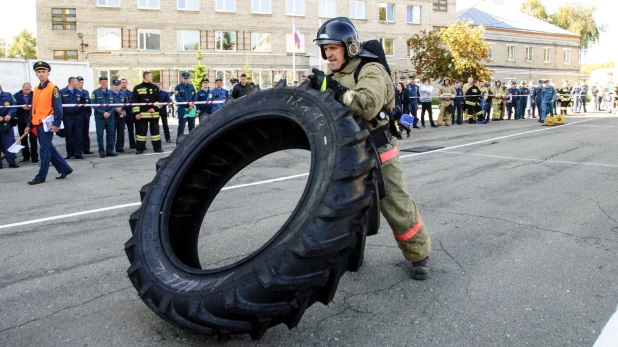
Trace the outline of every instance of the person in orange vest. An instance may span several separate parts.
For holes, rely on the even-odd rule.
[[[28,133],[31,129],[37,135],[39,143],[40,167],[39,172],[33,180],[27,183],[33,185],[39,184],[45,182],[48,173],[50,162],[60,174],[56,179],[65,179],[73,170],[55,148],[52,143],[53,136],[58,130],[62,121],[63,112],[59,89],[48,79],[51,69],[49,64],[42,61],[34,62],[33,68],[41,84],[33,90],[32,109],[31,115],[27,121],[24,133]],[[45,132],[43,122],[49,115],[53,115],[53,123],[49,125],[50,131]]]

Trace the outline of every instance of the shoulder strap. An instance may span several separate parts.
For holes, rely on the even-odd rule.
[[[362,68],[367,64],[367,63],[368,62],[363,59],[361,59],[361,62],[357,67],[354,73],[354,77],[355,83],[358,83],[358,77]]]

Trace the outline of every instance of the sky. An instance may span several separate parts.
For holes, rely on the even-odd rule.
[[[618,44],[614,43],[618,35],[618,23],[616,23],[616,13],[618,13],[618,1],[614,0],[567,0],[571,2],[578,2],[597,7],[595,17],[597,24],[606,25],[606,30],[601,35],[599,44],[594,44],[583,58],[582,63],[600,63],[618,60]],[[0,0],[0,4],[3,4],[2,9],[3,24],[0,36],[9,44],[13,41],[13,37],[18,34],[21,30],[25,29],[36,34],[36,21],[35,0],[20,0],[16,2],[12,0]],[[469,7],[483,1],[494,1],[492,0],[456,0],[457,8],[461,9]],[[560,6],[565,0],[542,0],[550,13]],[[505,6],[518,10],[524,0],[502,0]],[[13,3],[7,6],[6,3]],[[16,3],[19,5],[12,5]]]

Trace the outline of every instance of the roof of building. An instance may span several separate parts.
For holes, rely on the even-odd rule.
[[[571,32],[541,20],[518,11],[513,11],[513,9],[504,5],[494,5],[489,3],[483,2],[472,7],[456,11],[457,18],[461,20],[466,20],[471,19],[474,25],[482,25],[488,28],[492,28],[514,30],[542,33],[566,35],[576,37],[580,37]]]

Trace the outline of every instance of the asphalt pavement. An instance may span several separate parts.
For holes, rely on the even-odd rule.
[[[417,282],[410,278],[411,265],[404,260],[384,219],[379,234],[368,238],[364,265],[358,273],[345,273],[333,302],[328,307],[318,303],[308,309],[297,328],[289,330],[284,326],[272,327],[260,341],[254,342],[245,335],[222,341],[178,329],[153,314],[138,297],[126,274],[129,264],[123,248],[130,235],[128,217],[137,207],[140,187],[154,177],[156,160],[169,154],[175,145],[164,143],[165,154],[153,154],[151,144],[145,155],[135,156],[132,150],[113,158],[90,156],[84,161],[69,160],[74,172],[65,180],[55,180],[53,167],[44,185],[27,186],[38,170],[34,163],[0,171],[0,189],[4,210],[0,223],[0,346],[178,346],[182,345],[281,346],[593,346],[618,305],[618,118],[612,115],[589,114],[567,117],[565,126],[543,127],[534,119],[420,129],[400,142],[400,150],[421,146],[442,146],[441,150],[423,153],[400,152],[406,182],[432,238],[431,279]],[[204,221],[199,246],[202,265],[208,268],[227,264],[255,250],[282,225],[302,194],[311,158],[307,151],[283,151],[265,157],[239,173],[217,197]],[[63,139],[54,140],[64,155]]]

